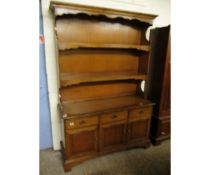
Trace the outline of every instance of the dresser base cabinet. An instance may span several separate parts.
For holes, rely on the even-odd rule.
[[[65,171],[70,170],[74,166],[88,159],[100,156],[105,155],[112,152],[121,151],[135,147],[139,147],[146,148],[150,146],[149,134],[152,106],[145,107],[134,109],[129,109],[126,111],[115,112],[103,114],[96,116],[83,116],[80,118],[63,120],[65,128],[63,132],[65,133],[65,145],[63,140],[61,144],[64,162],[64,167]]]

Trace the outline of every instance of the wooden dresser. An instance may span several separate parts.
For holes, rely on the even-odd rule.
[[[147,84],[147,98],[155,103],[151,125],[150,138],[151,136],[152,143],[156,144],[160,144],[162,141],[170,138],[170,26],[165,27],[152,29],[150,35],[151,53],[149,67],[149,74]]]
[[[149,43],[145,38],[146,31],[156,16],[154,15],[115,10],[102,8],[71,4],[63,4],[52,2],[51,5],[55,18],[55,34],[57,39],[58,57],[60,84],[60,102],[59,107],[62,120],[62,131],[63,135],[61,143],[63,151],[64,163],[64,168],[66,172],[73,166],[80,163],[85,160],[112,152],[126,149],[132,147],[148,147],[150,144],[149,134],[153,103],[146,99],[145,93],[141,90],[140,85],[143,80],[147,80],[150,48]]]

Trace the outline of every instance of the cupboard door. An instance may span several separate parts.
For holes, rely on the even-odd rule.
[[[126,127],[126,119],[125,121],[121,121],[114,123],[108,124],[104,124],[100,126],[100,151],[112,151],[120,148],[124,146],[125,145]]]
[[[136,142],[148,137],[148,134],[150,126],[150,118],[146,118],[148,119],[142,119],[135,121],[129,122],[128,125],[128,134],[127,141],[130,142]]]
[[[97,152],[97,145],[98,129],[95,125],[94,127],[90,127],[79,129],[70,130],[66,130],[65,137],[65,149],[67,158],[80,156],[85,155],[92,154]]]

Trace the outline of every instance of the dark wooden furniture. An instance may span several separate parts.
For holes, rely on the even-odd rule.
[[[64,167],[65,171],[70,170],[71,167],[85,160],[112,152],[126,149],[135,146],[148,147],[150,143],[149,136],[150,125],[153,103],[146,99],[144,93],[140,89],[140,82],[147,79],[148,68],[150,47],[148,42],[145,37],[146,30],[150,26],[156,15],[153,15],[93,7],[71,4],[59,4],[51,1],[51,7],[55,16],[55,32],[57,40],[58,56],[60,83],[60,103],[59,108],[61,113],[63,132],[62,144],[64,159]]]
[[[147,82],[147,90],[146,94],[148,99],[156,103],[153,109],[153,113],[151,126],[150,135],[153,144],[158,144],[162,141],[170,138],[170,26],[165,27],[152,29],[150,35],[151,52],[149,68],[149,74]]]

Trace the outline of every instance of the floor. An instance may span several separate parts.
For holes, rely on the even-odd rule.
[[[170,140],[164,141],[161,145],[155,146],[151,146],[147,149],[143,149],[139,148],[111,154],[106,156],[101,157],[91,160],[85,162],[72,168],[71,172],[64,173],[62,165],[61,153],[58,151],[52,151],[51,149],[40,151],[40,174],[43,175],[102,175],[170,175]]]

